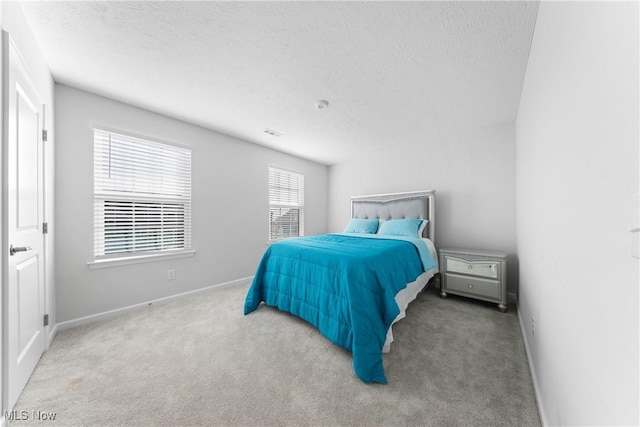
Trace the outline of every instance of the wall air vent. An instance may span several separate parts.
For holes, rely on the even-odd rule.
[[[281,136],[282,134],[276,131],[266,128],[265,128],[263,132],[272,136],[277,137]]]

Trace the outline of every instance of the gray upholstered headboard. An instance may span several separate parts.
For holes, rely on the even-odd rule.
[[[352,218],[364,218],[393,219],[412,218],[427,219],[429,222],[423,233],[423,237],[427,237],[435,243],[435,190],[422,191],[361,196],[355,196],[351,197],[351,214]]]

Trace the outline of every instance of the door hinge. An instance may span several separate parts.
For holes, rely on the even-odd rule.
[[[45,142],[49,141],[48,140],[48,131],[46,130],[42,130],[42,140]]]
[[[48,326],[49,324],[49,314],[45,314],[44,317],[44,326]]]
[[[46,222],[45,221],[42,225],[43,234],[48,234],[48,223]]]

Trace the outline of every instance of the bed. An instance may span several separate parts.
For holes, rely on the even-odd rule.
[[[261,259],[245,300],[244,311],[246,315],[257,309],[261,303],[286,311],[312,324],[330,341],[352,352],[354,371],[362,381],[386,384],[382,354],[388,351],[393,340],[392,325],[404,317],[408,306],[428,284],[438,271],[434,242],[435,234],[435,190],[351,197],[351,218],[344,232],[287,239],[271,244]]]

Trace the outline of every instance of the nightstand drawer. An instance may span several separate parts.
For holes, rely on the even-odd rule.
[[[446,266],[444,266],[445,272],[452,272],[464,274],[491,278],[496,279],[499,277],[499,262],[483,261],[469,261],[451,257],[452,256],[446,256]]]
[[[491,280],[475,277],[463,276],[449,273],[445,273],[446,279],[446,290],[448,291],[465,293],[466,294],[475,295],[496,300],[501,300],[501,295],[500,282],[496,280]]]

